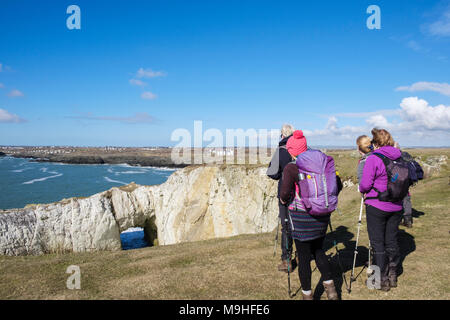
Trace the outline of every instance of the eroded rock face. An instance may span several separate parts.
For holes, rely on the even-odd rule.
[[[177,171],[163,184],[155,186],[139,186],[132,184],[125,187],[111,189],[86,198],[71,198],[50,204],[30,206],[20,209],[0,211],[0,254],[9,255],[41,254],[49,252],[79,252],[97,250],[121,250],[120,233],[130,227],[144,227],[148,236],[154,238],[157,233],[157,242],[162,245],[230,236],[246,233],[271,232],[276,226],[278,212],[276,194],[276,183],[265,175],[265,167],[250,169],[240,166],[201,166],[196,168],[190,167]]]
[[[0,213],[0,254],[13,255],[40,254],[48,252],[57,252],[117,249],[121,248],[119,227],[115,219],[110,197],[110,190],[82,199],[73,198],[50,204],[30,206],[23,209],[15,209]]]

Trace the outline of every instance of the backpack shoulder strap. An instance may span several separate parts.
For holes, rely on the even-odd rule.
[[[374,155],[381,159],[386,167],[386,169],[390,161],[390,159],[384,155],[379,153],[373,153],[373,155]]]
[[[387,167],[389,163],[389,159],[385,156],[379,153],[373,152],[375,153],[371,153],[381,159],[386,168],[386,174],[387,172]],[[371,188],[376,191],[378,194],[377,196],[373,197],[367,197],[364,199],[378,199],[380,192],[377,188],[373,187]]]

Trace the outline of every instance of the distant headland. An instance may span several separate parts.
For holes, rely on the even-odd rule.
[[[147,148],[104,147],[71,147],[41,146],[37,147],[23,146],[4,146],[0,148],[0,155],[6,155],[17,158],[30,158],[34,161],[41,162],[54,162],[72,164],[120,164],[125,163],[134,166],[151,166],[158,167],[179,168],[186,167],[186,164],[176,164],[171,159],[171,150],[163,147]]]

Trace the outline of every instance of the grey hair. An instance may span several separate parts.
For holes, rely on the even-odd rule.
[[[294,127],[290,124],[283,124],[283,125],[281,129],[281,133],[284,137],[288,137],[288,136],[292,135],[295,130]]]

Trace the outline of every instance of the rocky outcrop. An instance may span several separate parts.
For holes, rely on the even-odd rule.
[[[249,168],[237,166],[208,166],[188,167],[173,173],[165,183],[157,186],[140,186],[132,184],[119,188],[113,188],[86,198],[72,198],[49,204],[27,206],[26,208],[0,211],[0,254],[11,255],[41,254],[51,252],[79,252],[97,250],[121,250],[120,232],[132,227],[143,227],[148,241],[163,245],[250,233],[269,232],[277,226],[277,216],[276,183],[265,175],[265,167]]]
[[[417,159],[422,168],[424,172],[424,177],[427,178],[437,174],[441,171],[441,167],[445,165],[447,165],[447,161],[448,159],[447,155],[441,155],[437,156],[430,156],[423,160],[421,156],[417,157]]]

